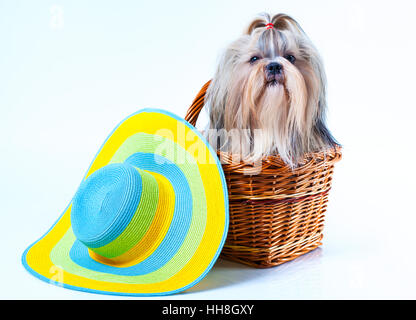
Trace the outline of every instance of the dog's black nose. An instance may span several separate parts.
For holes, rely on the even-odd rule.
[[[271,74],[275,75],[280,73],[283,67],[282,65],[276,62],[272,62],[266,66],[267,71]]]

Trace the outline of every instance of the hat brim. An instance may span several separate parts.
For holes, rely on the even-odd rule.
[[[85,246],[76,239],[71,227],[71,202],[59,218],[43,237],[27,248],[22,257],[23,264],[28,271],[40,279],[53,284],[76,290],[105,294],[140,296],[163,295],[171,294],[186,290],[200,281],[212,267],[221,252],[228,230],[228,196],[225,179],[219,159],[208,143],[192,125],[172,113],[155,109],[144,109],[124,119],[113,131],[100,149],[89,167],[84,179],[100,168],[111,163],[128,162],[161,177],[169,181],[175,195],[174,209],[168,215],[156,242],[146,243],[146,235],[138,245],[142,246],[140,258],[126,264],[114,266],[94,259]]]

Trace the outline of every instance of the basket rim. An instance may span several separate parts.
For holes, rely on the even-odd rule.
[[[297,174],[307,171],[313,168],[316,169],[330,166],[342,159],[342,147],[338,145],[333,148],[318,152],[307,153],[300,162],[301,165],[293,168],[284,162],[278,154],[266,156],[261,159],[261,174],[275,174],[291,172]],[[259,174],[259,168],[257,163],[253,165],[253,162],[243,161],[235,161],[230,153],[222,151],[217,151],[217,154],[223,167],[229,170],[231,170],[237,173],[243,173],[249,176],[252,172],[255,175]]]

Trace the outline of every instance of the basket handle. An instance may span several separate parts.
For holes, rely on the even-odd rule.
[[[211,82],[211,80],[204,84],[204,85],[200,90],[189,108],[186,114],[185,119],[187,121],[194,126],[195,126],[199,115],[204,105],[204,100],[207,88]]]

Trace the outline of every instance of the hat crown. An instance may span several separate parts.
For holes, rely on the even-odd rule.
[[[73,231],[78,240],[95,253],[109,259],[122,255],[137,243],[144,232],[139,229],[146,229],[148,220],[152,219],[158,200],[158,185],[155,179],[151,174],[126,163],[118,163],[105,166],[95,172],[82,182],[73,200],[71,212],[71,220]]]

